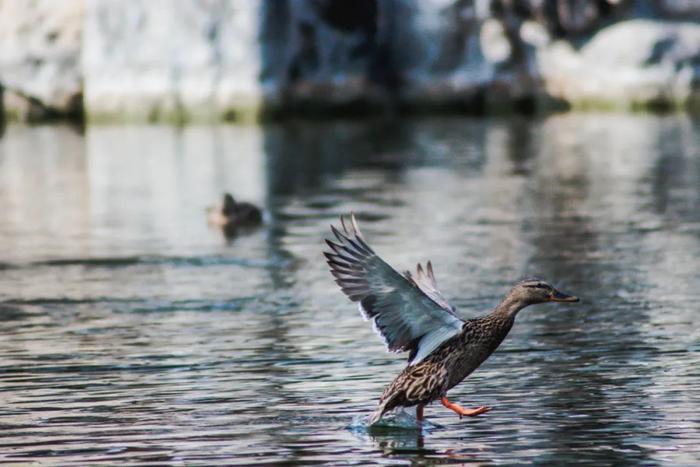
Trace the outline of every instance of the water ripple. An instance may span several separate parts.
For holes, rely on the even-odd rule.
[[[0,142],[0,213],[0,334],[0,462],[14,464],[377,465],[483,464],[488,465],[697,465],[700,461],[700,393],[700,315],[697,311],[700,247],[698,207],[700,203],[700,130],[697,123],[678,116],[560,115],[542,120],[500,119],[424,119],[379,126],[376,122],[320,123],[265,127],[130,128],[90,127],[85,137],[58,127],[19,129],[9,126]],[[329,224],[348,211],[356,211],[369,242],[400,271],[431,258],[442,290],[466,318],[488,312],[515,279],[538,274],[583,298],[578,306],[529,308],[521,313],[507,341],[481,368],[449,393],[451,399],[466,406],[489,405],[491,413],[462,421],[436,402],[426,408],[427,423],[418,430],[411,409],[383,427],[367,427],[366,421],[384,388],[406,363],[404,357],[385,353],[381,342],[334,285],[320,252]],[[269,215],[265,227],[228,240],[205,224],[204,209],[225,190],[265,205]]]

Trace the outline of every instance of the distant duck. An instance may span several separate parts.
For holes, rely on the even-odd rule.
[[[416,420],[423,421],[423,410],[426,405],[437,400],[460,416],[475,416],[490,411],[489,407],[466,409],[448,400],[447,393],[483,363],[497,348],[509,332],[519,311],[529,305],[548,302],[577,302],[578,298],[561,292],[542,280],[530,279],[518,282],[491,313],[474,319],[463,320],[438,290],[431,262],[427,262],[426,268],[418,264],[415,275],[407,271],[402,275],[381,259],[365,241],[352,214],[349,225],[341,216],[342,231],[330,226],[338,242],[325,240],[333,252],[324,252],[333,275],[344,293],[353,301],[358,303],[361,314],[367,320],[372,320],[375,329],[391,352],[410,352],[407,366],[384,391],[379,401],[379,406],[370,418],[370,423],[376,422],[387,412],[397,407],[416,407]]]
[[[231,193],[224,193],[222,202],[217,206],[208,209],[208,219],[210,224],[217,226],[223,229],[225,233],[229,232],[232,233],[238,228],[259,226],[262,222],[262,210],[250,202],[236,202]]]

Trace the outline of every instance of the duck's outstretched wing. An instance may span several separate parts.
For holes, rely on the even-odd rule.
[[[404,276],[418,287],[436,303],[446,310],[455,315],[455,309],[445,298],[438,289],[431,262],[427,261],[425,270],[421,264],[417,264],[416,273],[414,274],[409,271],[404,272]]]
[[[365,241],[352,214],[349,225],[341,216],[342,232],[330,226],[338,242],[325,240],[333,252],[324,252],[332,273],[341,289],[352,301],[359,302],[359,308],[364,318],[373,320],[375,329],[383,339],[389,351],[395,352],[410,351],[409,364],[418,363],[445,341],[461,332],[464,322],[454,314],[454,310],[437,290],[431,264],[426,274],[421,267],[415,279],[410,276],[404,277],[380,258]]]

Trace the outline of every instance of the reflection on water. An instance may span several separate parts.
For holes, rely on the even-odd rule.
[[[134,462],[179,463],[484,463],[695,464],[700,462],[700,315],[695,304],[700,298],[700,125],[685,116],[591,115],[558,115],[534,123],[521,119],[432,119],[386,122],[291,123],[272,127],[94,127],[82,134],[67,127],[8,127],[0,140],[0,390],[0,460],[19,463],[49,460],[60,464]],[[334,285],[319,252],[330,223],[347,211],[355,211],[371,244],[398,269],[432,258],[441,287],[465,317],[488,312],[515,279],[529,275],[541,275],[584,299],[577,307],[535,307],[524,312],[499,352],[450,395],[457,402],[496,408],[485,416],[461,421],[438,405],[427,408],[431,429],[369,432],[355,421],[370,412],[383,388],[400,369],[404,359],[390,355]],[[205,210],[226,191],[266,207],[269,217],[264,227],[228,242],[206,223]]]

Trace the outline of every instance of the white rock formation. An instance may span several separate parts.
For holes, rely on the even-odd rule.
[[[69,114],[79,112],[81,108],[82,76],[80,66],[80,52],[82,40],[83,10],[83,0],[0,0],[0,84],[4,89],[4,106],[7,113],[22,119],[41,118],[54,114]]]
[[[570,103],[624,107],[653,103],[678,105],[700,101],[700,26],[697,0],[665,0],[643,11],[646,2],[608,0],[609,8],[547,10],[539,0],[518,2],[519,8],[512,7],[512,2],[431,0],[0,0],[0,85],[6,112],[27,118],[76,113],[84,108],[89,119],[135,121],[239,120],[253,118],[261,107],[298,110],[347,105],[383,105],[388,102],[418,106],[454,106],[466,109],[485,103],[528,102],[544,94]],[[674,21],[626,19],[644,14],[666,15]],[[568,0],[558,0],[559,4],[572,6]]]
[[[220,120],[240,117],[239,113],[258,106],[261,93],[259,81],[260,63],[260,45],[258,39],[261,0],[92,0],[87,2],[83,54],[84,98],[89,118],[140,121],[204,119]]]
[[[700,91],[700,69],[697,64],[700,59],[700,24],[638,20],[630,20],[617,23],[600,31],[577,52],[568,42],[559,41],[538,50],[537,65],[548,95],[573,103],[628,107],[635,104],[659,103],[682,104]]]

